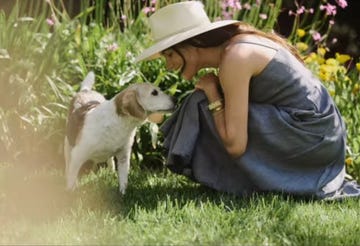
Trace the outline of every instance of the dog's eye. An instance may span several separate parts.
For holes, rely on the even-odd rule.
[[[155,88],[151,93],[151,95],[156,96],[158,95],[158,92]]]

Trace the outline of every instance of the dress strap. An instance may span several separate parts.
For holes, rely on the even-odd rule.
[[[266,45],[259,43],[255,42],[243,41],[239,41],[234,43],[241,43],[250,44],[257,45],[272,49],[276,51],[278,51],[278,49],[268,45]]]

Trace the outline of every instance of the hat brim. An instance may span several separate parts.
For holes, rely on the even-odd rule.
[[[159,41],[150,47],[146,49],[137,57],[136,56],[135,62],[138,62],[143,60],[147,60],[154,59],[158,57],[160,52],[165,50],[170,47],[183,41],[190,38],[206,32],[215,29],[240,22],[241,21],[231,20],[223,20],[221,21],[214,22],[204,25],[200,26],[184,32],[179,33]]]

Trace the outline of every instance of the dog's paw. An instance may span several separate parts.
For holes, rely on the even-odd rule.
[[[119,191],[122,195],[125,195],[127,186],[127,184],[120,184]]]
[[[68,191],[72,191],[71,192],[75,190],[76,186],[76,182],[67,182],[66,186],[66,190]]]
[[[67,191],[71,192],[75,191],[75,186],[69,187],[68,185],[66,188]]]

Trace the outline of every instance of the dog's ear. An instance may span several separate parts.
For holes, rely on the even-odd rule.
[[[142,106],[138,103],[137,94],[135,90],[126,90],[117,95],[115,99],[116,107],[116,111],[118,115],[129,115],[142,120],[145,120],[147,116],[145,111]]]

